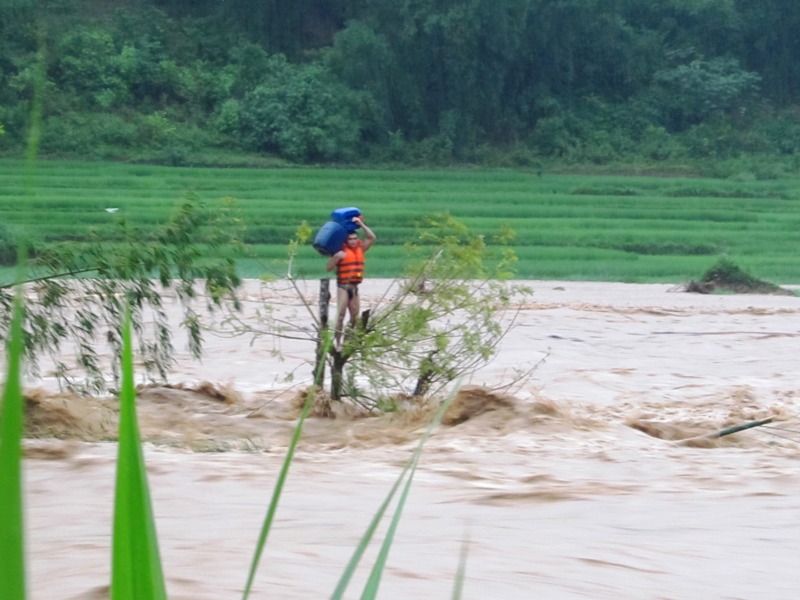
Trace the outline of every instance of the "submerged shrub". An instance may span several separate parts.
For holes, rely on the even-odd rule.
[[[720,289],[738,293],[756,293],[790,295],[795,295],[791,291],[766,281],[761,280],[748,273],[729,259],[722,258],[704,274],[700,281],[691,281],[687,287],[687,292],[710,293]]]

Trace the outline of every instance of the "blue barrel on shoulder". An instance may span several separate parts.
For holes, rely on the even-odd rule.
[[[361,227],[352,221],[353,217],[361,216],[361,212],[358,208],[352,207],[346,207],[334,210],[331,214],[331,219],[319,229],[313,241],[313,246],[322,256],[331,256],[341,249],[346,240],[348,233]]]
[[[331,214],[331,220],[340,224],[349,232],[354,231],[359,228],[359,225],[353,222],[353,218],[361,216],[361,211],[355,207],[346,207],[334,210]]]

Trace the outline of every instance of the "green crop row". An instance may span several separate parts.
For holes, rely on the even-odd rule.
[[[736,263],[756,265],[758,277],[782,283],[800,283],[800,268],[792,257],[800,239],[800,179],[761,181],[547,174],[510,170],[378,170],[301,168],[251,169],[183,168],[120,164],[40,161],[32,171],[21,161],[0,161],[0,221],[14,234],[38,242],[89,240],[92,236],[112,242],[119,234],[114,225],[123,216],[135,230],[145,232],[166,220],[187,192],[212,206],[224,200],[234,206],[242,224],[247,251],[240,263],[244,275],[258,275],[258,264],[279,262],[286,258],[286,245],[303,221],[315,229],[326,222],[333,208],[358,206],[380,239],[370,256],[369,273],[389,277],[401,275],[404,267],[403,244],[416,238],[427,214],[449,213],[475,232],[484,233],[487,244],[507,226],[516,234],[511,246],[519,256],[517,277],[635,281],[676,281],[696,277],[723,255]],[[302,247],[295,266],[302,272],[316,274],[325,262],[309,247]]]

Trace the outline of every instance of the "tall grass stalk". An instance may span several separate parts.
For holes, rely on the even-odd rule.
[[[44,41],[44,31],[39,30],[39,42],[33,76],[33,101],[31,113],[31,120],[27,143],[26,180],[26,186],[31,196],[34,188],[34,173],[41,137],[41,128],[44,97],[46,62],[46,49]]]
[[[0,409],[0,589],[4,600],[26,600],[26,582],[23,503],[22,498],[22,439],[24,427],[24,404],[21,382],[21,365],[24,349],[22,289],[18,287],[15,295],[7,347],[8,360],[5,384]],[[31,117],[32,123],[28,138],[27,169],[27,186],[30,191],[33,185],[32,172],[39,146],[44,80],[44,45],[40,38],[34,81],[33,107]],[[18,247],[17,265],[17,283],[25,279],[23,266],[28,249],[23,244]]]
[[[120,418],[113,537],[111,600],[166,600],[166,593],[149,490],[136,413],[132,352],[130,311],[127,312],[123,329],[122,386],[120,397]]]
[[[374,600],[377,596],[379,587],[391,546],[393,542],[397,527],[410,490],[412,481],[419,461],[419,453],[415,452],[409,472],[395,511],[375,562],[371,571],[363,592],[361,596],[361,600]]]
[[[466,563],[468,555],[469,545],[469,536],[467,535],[462,542],[462,543],[459,555],[459,563],[456,575],[452,597],[452,600],[460,600],[462,596],[463,586],[466,570]]]
[[[26,595],[24,528],[24,518],[22,500],[22,455],[21,444],[23,428],[23,399],[20,380],[20,366],[23,353],[23,332],[22,328],[23,314],[21,294],[18,290],[15,300],[8,345],[8,366],[2,404],[0,408],[0,588],[3,600],[24,600]]]
[[[383,517],[397,492],[405,480],[405,485],[387,534],[382,545],[380,552],[361,597],[364,599],[376,597],[381,577],[401,514],[424,446],[435,428],[439,425],[447,409],[453,401],[458,391],[458,385],[442,404],[420,440],[414,452],[400,474],[381,505],[371,520],[344,571],[332,595],[330,600],[341,600],[350,582],[355,571]]]
[[[302,433],[303,425],[313,405],[315,394],[315,388],[311,387],[307,393],[304,405],[295,428],[273,492],[261,530],[249,572],[243,595],[243,600],[247,600],[250,594],[259,563],[264,550],[283,488],[287,478],[290,466]],[[332,346],[333,340],[330,330],[325,330],[323,334],[322,355],[327,356]],[[325,363],[321,362],[318,368],[322,368]]]

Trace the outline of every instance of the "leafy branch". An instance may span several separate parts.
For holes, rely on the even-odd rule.
[[[41,374],[40,361],[46,357],[52,362],[54,374],[62,386],[86,393],[101,393],[119,384],[119,367],[122,348],[121,330],[126,306],[130,306],[132,326],[138,340],[138,352],[148,379],[165,380],[173,362],[173,334],[164,300],[171,295],[180,302],[182,312],[181,327],[187,332],[191,354],[198,359],[202,352],[202,329],[195,301],[202,289],[206,303],[204,310],[211,311],[224,307],[234,311],[241,307],[234,291],[241,284],[235,269],[235,233],[225,239],[221,232],[220,210],[205,210],[194,193],[187,193],[167,224],[148,235],[124,219],[116,221],[118,243],[94,239],[84,244],[72,243],[51,245],[38,251],[29,264],[30,277],[23,283],[26,296],[24,329],[25,347],[29,368],[35,377]],[[0,337],[6,338],[13,297],[11,286],[0,286]],[[112,351],[109,360],[101,356],[102,344]],[[65,356],[73,357],[70,365]]]

